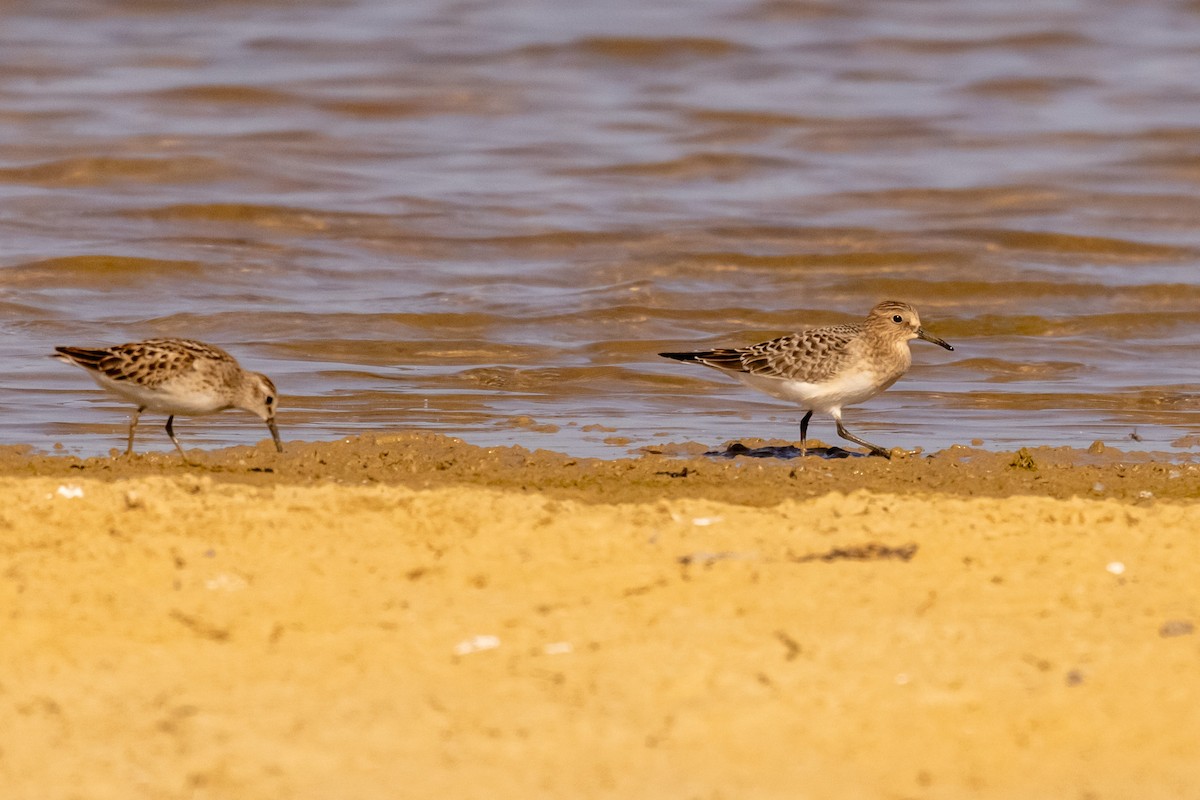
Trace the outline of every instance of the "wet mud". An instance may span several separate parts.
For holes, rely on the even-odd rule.
[[[758,507],[840,491],[914,492],[983,497],[1032,496],[1107,498],[1136,503],[1159,499],[1186,500],[1200,498],[1200,467],[1174,453],[1120,450],[1097,445],[1087,450],[1062,447],[1032,447],[1013,452],[993,452],[961,445],[930,454],[909,455],[897,449],[890,460],[811,441],[807,458],[791,443],[747,439],[713,446],[692,442],[645,447],[640,455],[610,460],[578,458],[547,450],[519,447],[478,447],[438,433],[417,432],[358,436],[331,443],[287,442],[287,452],[279,455],[265,442],[253,447],[238,447],[211,451],[188,449],[193,465],[186,465],[174,451],[87,458],[32,453],[22,446],[0,448],[0,476],[62,476],[108,480],[154,476],[206,476],[215,481],[257,485],[335,483],[378,483],[420,488],[463,486],[537,493],[594,503],[645,502],[668,498],[700,498]]]

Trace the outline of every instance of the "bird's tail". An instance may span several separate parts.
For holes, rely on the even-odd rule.
[[[95,369],[99,368],[101,361],[110,355],[109,350],[64,346],[55,347],[56,353],[52,357],[64,362],[76,364],[88,368]]]
[[[686,352],[662,353],[658,355],[668,358],[685,362],[695,363],[721,370],[738,372],[746,369],[743,359],[743,351],[736,349],[714,349],[716,350]]]
[[[705,352],[667,352],[657,354],[663,357],[685,362],[700,362],[704,356],[709,354]]]

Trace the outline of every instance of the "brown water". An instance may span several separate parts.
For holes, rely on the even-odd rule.
[[[93,4],[15,2],[0,6],[0,221],[4,381],[0,440],[93,454],[123,444],[126,407],[102,394],[80,373],[45,357],[52,347],[178,334],[222,344],[281,386],[284,438],[328,439],[363,430],[438,429],[480,444],[515,443],[611,457],[652,442],[796,436],[799,413],[713,373],[656,358],[658,350],[748,342],[807,326],[855,320],[880,298],[916,303],[929,329],[958,346],[954,354],[915,342],[913,371],[891,391],[846,415],[850,428],[883,444],[937,448],[981,438],[988,447],[1106,442],[1163,449],[1200,428],[1200,3],[1086,2],[627,2],[283,1],[187,4],[149,1]],[[259,440],[266,432],[248,416],[233,413],[179,425],[186,442],[208,446]],[[146,426],[146,444],[168,446],[160,429]],[[811,432],[832,441],[827,419]]]

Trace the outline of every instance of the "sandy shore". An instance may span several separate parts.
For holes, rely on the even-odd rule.
[[[440,436],[416,434],[292,446],[282,457],[262,446],[196,454],[197,468],[164,453],[125,460],[50,457],[0,450],[0,591],[7,620],[0,650],[0,774],[7,798],[396,798],[1072,797],[1191,796],[1200,780],[1200,493],[1200,469],[1147,455],[1051,450],[998,454],[958,449],[924,459],[779,460],[644,457],[602,463],[516,449],[481,450]]]

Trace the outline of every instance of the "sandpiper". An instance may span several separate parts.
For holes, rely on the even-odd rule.
[[[847,431],[842,422],[842,407],[865,401],[887,389],[907,371],[911,364],[910,339],[919,338],[952,351],[954,347],[923,329],[916,309],[904,302],[885,301],[876,305],[862,323],[814,328],[746,347],[695,352],[659,353],[663,357],[702,364],[731,374],[750,386],[778,398],[796,403],[807,412],[801,422],[801,455],[807,455],[806,438],[808,424],[815,410],[831,415],[842,438],[866,447],[875,454],[890,458],[890,451],[861,439]]]
[[[206,415],[232,408],[245,409],[266,422],[278,452],[284,452],[275,421],[277,393],[272,381],[263,374],[243,370],[232,356],[220,348],[194,340],[174,338],[156,338],[104,348],[56,347],[56,359],[82,367],[100,386],[137,405],[130,422],[126,455],[132,455],[135,431],[140,414],[146,410],[167,414],[166,432],[184,460],[188,459],[173,431],[174,415]]]

